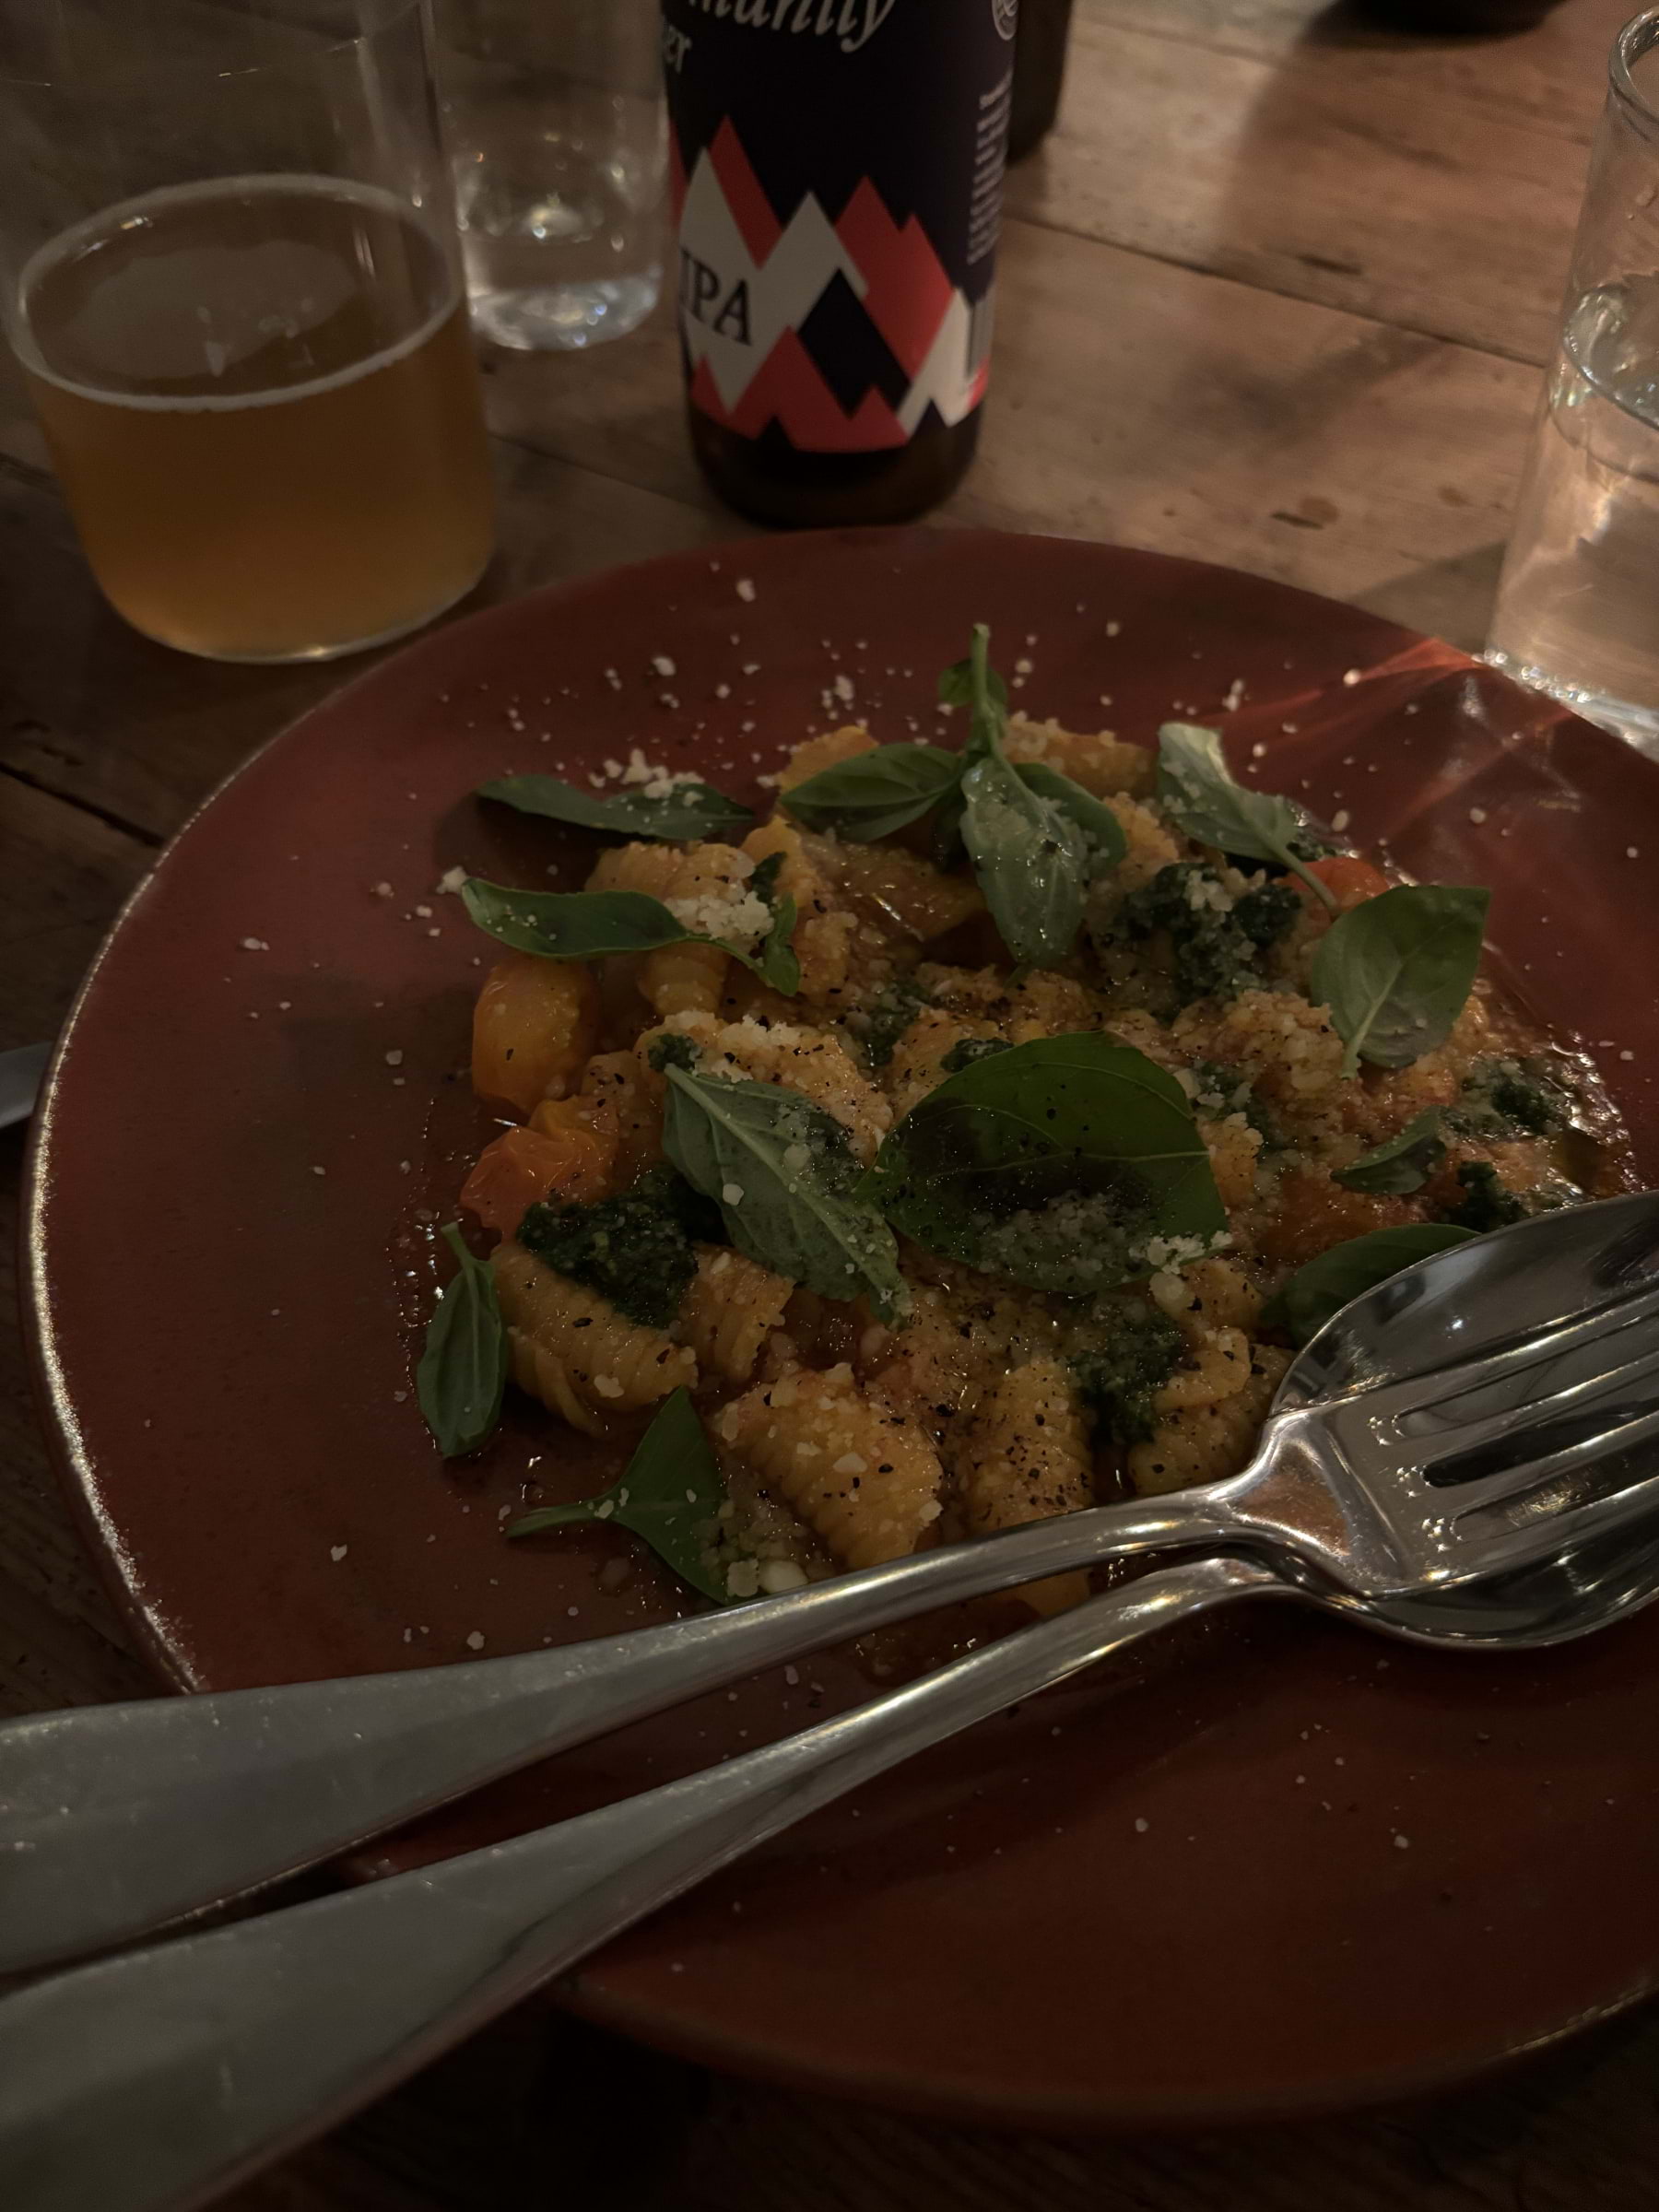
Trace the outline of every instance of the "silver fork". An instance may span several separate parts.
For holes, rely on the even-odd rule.
[[[1077,1513],[674,1625],[529,1654],[388,1675],[81,1710],[0,1726],[0,1972],[19,1971],[112,1946],[321,1861],[525,1764],[759,1671],[935,1607],[1120,1555],[1183,1547],[1242,1549],[1301,1587],[1310,1578],[1364,1601],[1411,1599],[1520,1568],[1592,1536],[1604,1539],[1655,1509],[1659,1475],[1627,1463],[1659,1428],[1659,1194],[1642,1194],[1532,1221],[1441,1254],[1359,1298],[1292,1363],[1253,1465],[1230,1481]]]
[[[194,1840],[223,1871],[212,1823],[234,1826],[248,1874],[246,1791],[262,1780],[260,1757],[321,1730],[320,1773],[334,1807],[406,1803],[412,1775],[477,1771],[456,1737],[488,1728],[499,1709],[479,1689],[503,1684],[510,1724],[485,1755],[490,1772],[878,1619],[1130,1549],[1194,1543],[1249,1548],[1160,1571],[995,1644],[849,1714],[711,1771],[486,1852],[77,1970],[0,2003],[0,2201],[43,2212],[185,2212],[262,2160],[335,2121],[631,1923],[806,1814],[904,1759],[1169,1623],[1244,1597],[1297,1595],[1416,1641],[1531,1646],[1583,1634],[1646,1603],[1659,1587],[1659,1472],[1631,1453],[1658,1431],[1659,1196],[1640,1196],[1541,1220],[1434,1258],[1355,1301],[1293,1365],[1257,1462],[1234,1481],[1136,1506],[1076,1515],[773,1602],[535,1659],[26,1723],[0,1737],[13,1815],[0,1840],[10,1911],[56,1912],[78,1837],[74,1799],[58,1814],[41,1783],[49,1770],[104,1812],[71,1878],[111,1878],[122,1833],[105,1788],[63,1753],[109,1722],[100,1744],[159,1724],[175,1796],[147,1798],[124,1848],[147,1864],[185,1848],[177,1790],[191,1801]],[[389,1745],[396,1783],[345,1791],[347,1769],[374,1769]],[[276,1814],[297,1791],[293,1766],[281,1766],[262,1806]],[[547,1724],[533,1710],[555,1688],[574,1709]],[[1410,1387],[1382,1365],[1383,1347],[1419,1377]],[[1641,1548],[1620,1545],[1647,1518]],[[461,1694],[433,1706],[446,1679]]]

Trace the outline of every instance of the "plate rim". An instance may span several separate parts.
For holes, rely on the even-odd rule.
[[[1128,558],[1191,582],[1206,575],[1240,580],[1376,628],[1394,640],[1438,648],[1445,672],[1474,671],[1528,705],[1535,728],[1576,723],[1659,779],[1659,767],[1547,694],[1534,693],[1476,655],[1386,616],[1271,576],[1192,557],[1062,534],[919,526],[901,529],[849,528],[724,538],[548,582],[447,620],[387,650],[262,740],[191,808],[120,906],[78,985],[56,1038],[25,1147],[20,1213],[22,1335],[34,1400],[53,1467],[105,1592],[161,1689],[185,1695],[204,1688],[127,1571],[122,1535],[103,1512],[55,1342],[43,1217],[51,1183],[53,1121],[59,1085],[112,948],[151,895],[177,850],[226,794],[269,756],[383,676],[453,650],[453,641],[520,622],[527,607],[562,607],[638,580],[702,572],[734,559],[763,568],[774,545],[879,552],[919,538],[997,551],[1033,544]],[[673,2012],[591,1983],[580,1968],[543,1990],[542,1997],[599,2025],[698,2065],[791,2088],[968,2126],[1087,2135],[1263,2124],[1358,2112],[1499,2075],[1659,1993],[1659,1963],[1627,1987],[1512,2046],[1441,2053],[1416,2065],[1330,2075],[1282,2095],[1198,2086],[1187,2093],[1115,2098],[1109,2082],[1085,2096],[999,2088],[994,2105],[913,2065],[904,2072],[791,2061],[774,2048],[722,2026],[687,2023]],[[367,1874],[337,1861],[356,1879]]]

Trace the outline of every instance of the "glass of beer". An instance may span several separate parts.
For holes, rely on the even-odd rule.
[[[394,639],[430,619],[476,584],[493,549],[493,488],[421,0],[0,0],[0,277],[7,326],[94,575],[116,610],[147,637],[201,656],[256,663],[325,658]]]

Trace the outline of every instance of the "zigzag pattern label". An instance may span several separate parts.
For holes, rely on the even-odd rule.
[[[873,183],[863,180],[833,222],[816,194],[807,193],[785,221],[771,205],[728,117],[688,173],[677,143],[672,149],[672,180],[681,244],[680,317],[693,404],[724,428],[755,438],[773,424],[802,452],[870,453],[905,444],[932,415],[953,426],[971,413],[985,396],[992,331],[992,298],[973,302],[957,287],[917,218],[897,223]]]

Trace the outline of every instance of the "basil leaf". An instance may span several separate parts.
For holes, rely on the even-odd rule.
[[[721,1603],[727,1601],[724,1577],[707,1564],[725,1492],[718,1464],[688,1391],[682,1386],[665,1401],[617,1483],[590,1500],[536,1510],[511,1524],[504,1533],[513,1539],[574,1524],[615,1524],[643,1538],[686,1583]]]
[[[1055,805],[1083,833],[1089,848],[1090,874],[1097,876],[1122,862],[1128,845],[1123,828],[1112,810],[1070,778],[1041,762],[1018,763],[1015,771],[1029,789]]]
[[[930,994],[911,973],[893,977],[861,1008],[850,1013],[846,1022],[858,1044],[867,1069],[874,1073],[890,1065],[899,1041],[923,1010],[934,1004]]]
[[[696,939],[659,900],[636,892],[608,891],[564,894],[516,889],[474,877],[464,883],[461,895],[469,916],[482,930],[515,949],[555,959],[593,959],[614,953],[641,953]]]
[[[800,963],[792,945],[797,916],[797,904],[792,895],[778,896],[777,884],[784,860],[782,852],[770,855],[756,867],[747,886],[772,912],[772,922],[757,953],[759,971],[763,980],[782,994],[793,996],[799,992],[801,978]]]
[[[961,826],[963,840],[985,900],[1006,949],[1021,967],[1053,967],[1068,956],[1081,926],[1087,897],[1088,850],[1081,830],[1055,804],[1029,789],[998,750],[971,766],[961,783],[966,808]]]
[[[944,670],[938,682],[938,697],[943,705],[969,707],[977,720],[987,703],[1005,716],[1010,700],[1006,685],[999,674],[986,665],[982,657],[989,641],[989,627],[982,624],[973,627],[974,647],[970,656]]]
[[[1348,1167],[1333,1171],[1333,1180],[1347,1188],[1372,1194],[1405,1195],[1419,1190],[1445,1159],[1447,1147],[1441,1135],[1441,1110],[1432,1106],[1418,1115],[1394,1137],[1353,1161]]]
[[[1352,1076],[1361,1059],[1382,1067],[1401,1068],[1444,1042],[1467,999],[1477,971],[1489,892],[1484,889],[1439,886],[1402,886],[1366,900],[1337,919],[1315,948],[1310,990],[1312,1002],[1329,1006],[1335,1026],[1347,1047],[1342,1073]]]
[[[1334,894],[1309,869],[1297,849],[1306,831],[1300,811],[1290,800],[1240,786],[1228,768],[1218,733],[1200,726],[1171,723],[1161,726],[1155,794],[1165,809],[1192,839],[1232,854],[1269,861],[1288,869],[1308,884],[1333,912],[1337,903]]]
[[[882,1318],[891,1318],[908,1302],[892,1232],[879,1213],[858,1194],[862,1175],[841,1124],[817,1104],[779,1084],[701,1076],[665,1054],[662,1070],[668,1081],[664,1142],[668,1158],[689,1183],[721,1206],[729,1242],[760,1265],[828,1298],[847,1300],[865,1294]]]
[[[662,1331],[671,1328],[697,1270],[696,1242],[716,1241],[722,1230],[712,1208],[666,1166],[651,1167],[625,1192],[588,1204],[564,1204],[551,1198],[529,1206],[519,1225],[516,1240],[547,1268],[597,1292],[629,1320],[643,1327]]]
[[[1103,1035],[1085,1033],[1041,1040],[979,1059],[938,1086],[898,1125],[884,1145],[865,1185],[897,1228],[936,1253],[1040,1289],[1083,1296],[1208,1249],[1227,1224],[1207,1154],[1182,1086],[1145,1055]]]
[[[652,798],[640,789],[619,788],[605,792],[586,791],[554,777],[536,774],[495,779],[478,785],[476,795],[512,806],[521,812],[629,838],[665,841],[693,841],[715,837],[730,841],[753,825],[753,811],[700,781],[678,784],[666,795]]]
[[[1365,1291],[1420,1260],[1468,1240],[1472,1230],[1441,1224],[1416,1223],[1375,1231],[1334,1247],[1295,1272],[1262,1312],[1262,1324],[1283,1328],[1299,1347],[1305,1346],[1340,1311]]]
[[[640,892],[608,891],[563,894],[515,889],[473,877],[461,888],[468,916],[485,932],[513,948],[552,959],[591,959],[613,954],[641,953],[682,943],[715,945],[784,994],[792,996],[799,985],[799,966],[788,941],[794,924],[794,901],[785,897],[774,906],[772,924],[761,947],[754,955],[724,941],[685,928],[664,903]]]
[[[960,756],[934,745],[900,745],[881,747],[829,768],[784,794],[782,803],[788,813],[810,830],[830,830],[850,842],[865,843],[891,835],[920,818],[956,790],[964,767]]]
[[[972,725],[960,789],[965,805],[960,833],[1002,940],[1019,967],[1055,965],[1069,953],[1081,925],[1087,895],[1088,849],[1083,834],[1067,812],[1027,784],[1007,759],[1002,743],[1007,693],[988,665],[988,629],[975,627],[971,660],[946,673],[940,695],[957,700],[965,695],[972,709]]]
[[[966,857],[961,827],[967,803],[959,782],[940,804],[935,818],[932,835],[931,856],[935,866],[947,873],[959,865]]]
[[[460,1457],[477,1449],[491,1436],[500,1418],[509,1364],[509,1344],[490,1267],[469,1252],[457,1224],[449,1224],[441,1232],[460,1263],[460,1270],[441,1293],[429,1326],[417,1374],[417,1396],[423,1415],[445,1458]]]

